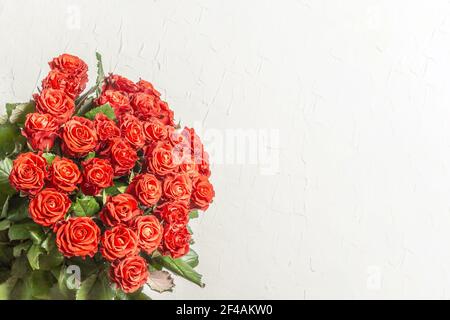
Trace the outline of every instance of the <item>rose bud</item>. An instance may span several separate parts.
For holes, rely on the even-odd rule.
[[[199,176],[193,181],[193,185],[191,197],[191,208],[194,208],[203,210],[207,210],[215,195],[214,189],[212,185],[209,181],[207,177],[203,176]]]
[[[75,256],[80,257],[84,257],[88,256],[93,257],[98,250],[98,246],[100,239],[100,229],[92,219],[88,217],[78,217],[74,218],[70,218],[55,225],[56,239],[56,243],[59,250],[65,257],[71,257]]]
[[[158,202],[160,198],[162,193],[161,184],[159,180],[155,176],[151,174],[141,174],[134,177],[134,178],[127,189],[127,193],[134,195],[142,205],[149,207],[153,206]]]
[[[69,210],[71,205],[71,201],[66,194],[59,192],[55,189],[51,188],[47,188],[38,193],[29,203],[29,213],[34,222],[40,225],[45,226],[50,226],[54,225],[58,221],[62,220]]]
[[[154,118],[151,119],[143,123],[144,134],[147,141],[148,142],[155,142],[163,140],[166,140],[168,137],[168,132],[167,128],[163,123],[158,120]]]
[[[75,108],[74,102],[63,90],[47,88],[42,90],[40,94],[34,94],[33,97],[36,103],[36,111],[39,113],[45,113],[50,114],[55,117],[60,124],[66,122],[73,115]]]
[[[12,187],[21,192],[32,195],[37,194],[44,186],[47,175],[47,161],[40,155],[29,152],[20,154],[13,162],[13,166],[9,176],[9,181]]]
[[[145,142],[145,137],[142,124],[137,118],[131,115],[124,115],[121,119],[120,129],[121,131],[121,135],[125,141],[129,143],[134,149],[139,150],[144,146]]]
[[[163,220],[168,223],[174,225],[186,225],[189,220],[189,212],[188,203],[185,201],[170,201],[162,204],[158,206],[155,210],[155,214],[159,216]]]
[[[83,180],[81,185],[81,189],[84,194],[93,196],[98,194],[104,189],[113,185],[114,172],[110,162],[106,159],[92,158],[82,163],[83,169]]]
[[[88,119],[80,117],[75,116],[66,123],[63,129],[62,140],[62,149],[65,154],[69,156],[78,158],[86,156],[89,152],[94,151],[97,145],[98,139],[94,126],[93,122]]]
[[[48,88],[61,90],[65,92],[71,99],[76,99],[84,90],[86,86],[86,82],[79,78],[62,72],[56,69],[49,72],[46,78],[43,79],[42,84],[42,89],[48,89]]]
[[[118,138],[110,142],[109,153],[110,158],[114,171],[115,176],[122,176],[128,174],[135,165],[138,158],[137,153],[127,142],[123,140]]]
[[[129,194],[124,193],[113,196],[109,196],[101,212],[100,213],[100,217],[104,224],[108,226],[114,226],[122,223],[128,225],[135,217],[143,214],[142,210],[139,208],[137,200],[133,196]]]
[[[78,185],[81,181],[81,175],[80,171],[77,166],[72,160],[65,158],[61,158],[56,156],[53,160],[49,168],[49,174],[48,179],[51,185],[55,188],[63,192],[70,193],[76,190]]]
[[[189,252],[189,246],[191,235],[188,230],[186,226],[183,226],[171,224],[165,226],[164,231],[162,244],[161,248],[163,255],[170,255],[173,259],[179,258],[183,256]]]
[[[188,175],[184,174],[172,174],[174,175],[169,175],[165,177],[163,184],[163,195],[165,199],[172,200],[180,200],[187,201],[190,199],[192,190],[192,182]]]
[[[133,110],[131,106],[127,95],[119,91],[111,90],[105,90],[96,101],[96,105],[103,105],[109,103],[113,109],[115,113],[116,118],[120,118],[123,114],[132,114]]]
[[[114,261],[111,265],[109,274],[112,282],[114,282],[123,292],[128,293],[132,293],[136,291],[142,287],[147,281],[149,275],[148,271],[148,267],[147,263],[144,258],[137,256],[130,256],[123,259]]]
[[[59,136],[58,131],[60,127],[56,118],[49,114],[29,113],[26,117],[24,128],[22,131],[22,135],[27,138],[29,144],[33,150],[45,151],[49,150],[53,147],[55,139]]]
[[[160,244],[162,237],[163,233],[163,229],[160,223],[156,217],[152,215],[148,215],[144,216],[139,216],[134,219],[131,225],[131,227],[135,230],[138,237],[138,247],[148,254],[150,254],[157,249]]]
[[[146,169],[151,172],[158,176],[163,176],[177,171],[177,161],[175,156],[174,158],[174,152],[173,148],[169,143],[163,142],[158,142],[146,151]]]
[[[101,247],[100,251],[103,257],[107,260],[111,262],[117,259],[121,259],[127,256],[135,255],[139,252],[138,243],[138,238],[136,233],[131,229],[123,225],[119,224],[111,229],[105,231],[101,238]]]

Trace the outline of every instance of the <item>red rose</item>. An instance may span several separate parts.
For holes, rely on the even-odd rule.
[[[87,65],[84,61],[77,57],[73,55],[67,54],[62,54],[49,62],[49,65],[52,70],[57,70],[66,74],[69,74],[80,78],[80,83],[87,83],[88,79],[87,73],[88,69]]]
[[[162,193],[161,184],[159,180],[155,176],[151,174],[140,174],[135,177],[127,189],[127,193],[134,195],[139,201],[143,205],[149,207],[153,206],[158,202],[160,198]]]
[[[105,159],[92,158],[82,163],[83,171],[83,181],[81,185],[81,189],[84,194],[93,196],[98,194],[105,188],[109,187],[113,185],[113,180],[114,172],[112,167],[109,161]]]
[[[174,200],[180,200],[187,201],[190,199],[192,190],[192,182],[188,175],[184,174],[172,174],[174,175],[169,175],[165,177],[163,184],[163,194],[165,199]]]
[[[152,215],[148,215],[144,216],[139,216],[134,219],[131,227],[135,230],[138,237],[138,247],[148,254],[150,254],[157,249],[160,244],[162,237],[163,229],[160,223],[156,217]]]
[[[142,287],[147,281],[149,273],[147,263],[144,258],[136,255],[127,257],[121,260],[117,260],[112,263],[110,269],[110,275],[111,281],[118,285],[124,293],[131,293],[136,291]]]
[[[49,171],[49,176],[48,178],[51,185],[61,191],[69,193],[74,191],[77,189],[77,185],[81,182],[81,175],[80,171],[77,166],[72,160],[65,158],[61,158],[57,156],[53,160],[50,166]]]
[[[132,114],[133,110],[130,104],[128,97],[123,93],[119,91],[111,90],[107,90],[102,92],[101,96],[96,100],[97,105],[101,105],[109,103],[113,109],[117,118],[119,118],[125,114]]]
[[[174,126],[175,125],[174,120],[174,112],[171,110],[166,102],[159,99],[157,101],[159,112],[157,116],[156,116],[160,121],[166,125]]]
[[[142,210],[139,208],[137,200],[133,196],[129,194],[123,193],[125,194],[119,194],[115,196],[109,196],[100,214],[100,217],[104,224],[108,226],[114,226],[121,223],[129,224],[131,220],[135,217],[143,214]]]
[[[203,210],[207,210],[215,195],[215,192],[213,187],[206,176],[198,176],[193,182],[193,188],[191,198],[191,207]]]
[[[48,89],[48,88],[61,90],[65,92],[71,99],[76,99],[84,90],[87,84],[83,80],[78,77],[62,72],[56,69],[49,72],[46,78],[43,79],[42,84],[42,89]]]
[[[47,164],[46,160],[40,155],[30,152],[26,153],[22,153],[14,160],[12,169],[9,176],[9,180],[12,187],[13,187],[18,191],[32,195],[37,194],[44,186],[47,175],[47,169],[46,171]]]
[[[22,131],[22,135],[26,137],[32,149],[41,151],[48,150],[52,148],[55,140],[58,136],[59,125],[56,119],[52,115],[48,114],[32,113],[28,113],[26,117],[24,128]]]
[[[174,152],[173,148],[169,143],[163,142],[159,142],[154,144],[151,148],[147,149],[146,156],[146,166],[148,171],[153,173],[159,176],[163,176],[176,171],[177,167],[177,162],[174,156]]]
[[[98,250],[98,246],[100,239],[100,229],[90,217],[75,217],[61,222],[55,226],[56,238],[56,243],[59,250],[64,256],[69,257],[77,256],[82,257],[88,256],[93,257]]]
[[[103,91],[107,90],[112,89],[125,92],[128,93],[133,93],[139,91],[138,87],[135,83],[128,79],[124,77],[118,75],[114,75],[112,74],[105,78],[105,84],[103,90]]]
[[[144,122],[143,126],[144,132],[145,137],[148,142],[156,142],[162,140],[166,140],[168,137],[168,131],[166,127],[163,123],[158,120],[154,118],[153,118],[148,121]]]
[[[209,163],[209,155],[204,151],[202,155],[201,154],[201,159],[197,159],[195,162],[197,163],[197,170],[200,174],[204,176],[209,177],[211,174]]]
[[[131,229],[123,225],[117,225],[111,229],[104,232],[101,238],[101,248],[100,250],[103,257],[107,260],[112,262],[113,260],[124,258],[124,257],[137,254],[139,252],[138,243],[138,238],[136,233]]]
[[[159,215],[164,221],[172,225],[186,225],[189,220],[189,212],[188,203],[185,201],[169,201],[171,202],[166,202],[158,206],[155,211],[155,214]]]
[[[73,118],[66,123],[63,129],[62,140],[62,148],[64,153],[72,157],[81,157],[85,156],[90,152],[95,150],[98,140],[98,138],[94,126],[93,122],[88,119],[74,116]]]
[[[128,143],[121,139],[115,139],[110,142],[110,147],[108,148],[109,152],[110,159],[114,169],[115,176],[122,176],[129,173],[134,166],[138,158],[136,151],[131,147]]]
[[[160,111],[159,106],[157,102],[158,98],[153,95],[145,93],[137,93],[133,95],[131,101],[131,105],[134,111],[134,114],[143,120],[147,120],[158,115]]]
[[[160,92],[157,91],[151,83],[145,80],[141,79],[137,83],[138,89],[139,87],[139,92],[143,92],[149,94],[159,97],[160,96]]]
[[[51,188],[47,188],[38,193],[29,203],[29,213],[34,222],[40,225],[45,226],[50,226],[54,225],[58,221],[62,220],[69,210],[71,205],[71,201],[66,194],[59,192],[55,189]]]
[[[145,138],[142,123],[135,117],[131,115],[125,115],[121,118],[121,122],[120,126],[121,134],[124,140],[128,142],[131,146],[137,150],[141,149],[145,143]]]
[[[115,122],[102,113],[97,113],[94,120],[94,125],[97,133],[98,139],[103,142],[118,137],[120,137],[120,130],[117,126]]]
[[[36,103],[36,111],[40,113],[46,113],[50,114],[56,118],[59,123],[63,123],[67,121],[73,114],[75,109],[75,105],[73,100],[62,90],[54,89],[47,88],[42,90],[40,94],[34,94],[33,97]]]
[[[164,229],[163,239],[161,248],[163,255],[170,255],[173,259],[179,258],[183,256],[189,252],[189,246],[191,235],[188,230],[186,226],[174,225],[167,225]]]

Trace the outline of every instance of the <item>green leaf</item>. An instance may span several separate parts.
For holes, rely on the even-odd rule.
[[[198,273],[186,262],[180,259],[173,259],[169,256],[159,256],[154,258],[158,264],[171,271],[198,285],[201,287],[205,286],[201,279],[203,276]]]
[[[63,263],[64,259],[63,255],[59,251],[56,245],[56,241],[54,233],[49,233],[46,239],[42,242],[41,247],[47,252],[39,256],[39,263],[40,269],[45,270],[51,270],[59,266]]]
[[[46,159],[48,165],[51,165],[53,161],[56,156],[55,154],[46,152],[47,153],[43,153],[42,156],[43,157]]]
[[[190,247],[190,251],[187,254],[180,258],[182,260],[188,264],[193,268],[195,268],[199,263],[199,258],[197,253],[191,248]]]
[[[27,285],[30,290],[30,293],[33,298],[40,299],[50,299],[50,290],[53,285],[54,281],[52,276],[50,272],[38,270],[39,271],[33,271],[27,279]]]
[[[95,158],[96,154],[94,151],[93,152],[89,152],[88,154],[84,159],[84,160],[88,160],[94,158]]]
[[[10,277],[7,281],[3,282],[0,286],[0,300],[9,300],[11,296],[11,292],[13,289],[17,281],[17,278],[13,277]]]
[[[114,291],[112,287],[106,274],[102,273],[98,275],[96,274],[92,275],[82,282],[80,288],[76,294],[76,300],[112,300],[114,296]]]
[[[67,268],[66,266],[62,266],[59,270],[59,272],[57,278],[57,284],[54,291],[58,294],[58,298],[61,299],[67,299],[74,300],[75,296],[76,290],[68,288],[67,283],[69,282],[67,282],[70,276],[72,276],[72,273],[68,272],[67,273]]]
[[[25,198],[18,196],[20,195],[15,195],[9,199],[6,217],[9,220],[14,222],[18,222],[28,218],[28,207],[29,201]]]
[[[14,245],[13,252],[13,256],[16,257],[16,258],[21,256],[22,252],[25,252],[31,247],[32,243],[32,242],[28,240],[26,241],[21,243],[15,246]]]
[[[10,186],[9,182],[9,175],[11,171],[13,163],[11,159],[7,158],[0,160],[0,193],[3,193],[8,195],[12,195],[17,192]],[[1,132],[0,134],[0,151],[1,149],[1,145],[2,141]]]
[[[38,270],[39,268],[39,256],[43,254],[44,253],[44,249],[39,245],[35,244],[33,244],[28,251],[27,256],[28,260],[30,265],[33,270]]]
[[[151,299],[148,295],[144,293],[142,289],[137,291],[133,293],[125,293],[121,290],[120,289],[116,289],[115,301],[116,300],[151,300]]]
[[[106,194],[110,196],[114,196],[125,192],[127,187],[128,187],[128,184],[125,183],[120,181],[116,181],[114,185],[105,189]]]
[[[11,291],[10,295],[10,299],[15,300],[32,300],[31,289],[29,286],[29,283],[23,279],[18,279],[15,284],[13,289]]]
[[[189,214],[189,218],[192,219],[198,218],[199,216],[199,211],[197,210],[192,210]]]
[[[0,244],[0,266],[9,266],[13,258],[13,250],[11,246],[7,244]]]
[[[11,272],[14,277],[21,278],[25,277],[31,270],[30,266],[26,257],[25,256],[21,256],[14,260],[11,267]]]
[[[0,158],[3,158],[7,156],[12,154],[15,151],[16,147],[16,143],[17,139],[21,136],[19,128],[15,125],[10,123],[7,123],[0,125]]]
[[[0,231],[3,230],[5,230],[9,228],[11,224],[11,221],[7,220],[2,220],[4,221],[0,221]]]
[[[1,268],[0,269],[0,284],[3,283],[8,280],[8,279],[11,275],[11,270],[8,268],[3,267]]]
[[[27,222],[17,223],[12,225],[8,231],[8,235],[10,240],[19,240],[32,239],[33,243],[37,244],[41,243],[44,239],[45,234],[42,227],[33,222]]]
[[[7,112],[10,111],[9,118],[10,123],[20,125],[18,126],[23,126],[25,122],[27,113],[33,113],[35,110],[35,102],[33,101],[29,101],[31,102],[17,104],[7,110]]]
[[[72,205],[72,210],[76,216],[81,217],[89,217],[94,215],[100,210],[100,206],[96,200],[95,197],[91,196],[84,196],[81,198],[77,198],[77,199]]]
[[[106,116],[112,120],[115,120],[115,116],[113,108],[111,107],[109,103],[107,103],[105,104],[100,106],[92,109],[85,114],[84,116],[89,119],[94,120],[95,116],[99,113],[103,113]]]

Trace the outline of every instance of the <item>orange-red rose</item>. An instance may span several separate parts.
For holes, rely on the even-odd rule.
[[[101,238],[101,248],[100,250],[103,257],[107,260],[112,262],[112,261],[136,254],[139,252],[138,243],[138,237],[136,233],[132,229],[127,227],[124,225],[119,224],[111,229],[105,231]]]
[[[44,186],[47,175],[47,161],[40,155],[29,152],[20,154],[13,162],[13,166],[9,176],[9,180],[12,187],[13,187],[18,191],[28,194],[33,195],[37,194]]]
[[[190,199],[192,190],[192,182],[187,174],[175,174],[173,175],[169,175],[165,177],[163,184],[163,195],[165,199],[172,200],[180,200],[187,201]]]
[[[84,90],[87,84],[83,80],[78,77],[59,71],[61,70],[54,69],[49,72],[46,78],[43,79],[42,84],[42,88],[45,89],[49,88],[54,89],[58,89],[63,91],[72,99],[76,99]]]
[[[120,130],[119,128],[114,121],[110,119],[105,115],[102,113],[98,113],[95,117],[94,121],[94,125],[96,130],[99,141],[103,141],[102,142],[113,139],[113,138],[120,137]]]
[[[131,105],[134,111],[134,114],[143,120],[147,120],[158,115],[160,111],[159,108],[159,104],[157,103],[159,98],[153,95],[145,93],[137,93],[133,95],[131,101]]]
[[[193,188],[191,198],[191,207],[203,210],[207,210],[215,195],[215,192],[212,184],[211,184],[206,176],[198,176],[193,182]]]
[[[146,282],[149,276],[148,267],[147,263],[144,258],[137,256],[130,256],[123,259],[114,261],[111,265],[109,274],[112,281],[120,287],[123,292],[127,293],[131,293],[136,291],[142,287]]]
[[[24,128],[22,131],[22,135],[26,137],[28,142],[32,149],[42,151],[51,149],[53,147],[55,139],[59,136],[58,131],[60,127],[56,118],[49,114],[29,113],[26,117]]]
[[[36,111],[40,113],[46,113],[50,114],[55,117],[60,124],[61,124],[69,120],[69,119],[73,114],[75,109],[75,105],[73,100],[62,90],[56,89],[47,88],[42,90],[41,94],[34,94],[33,97],[36,103]]]
[[[109,103],[115,112],[116,118],[120,118],[123,114],[132,114],[133,112],[129,99],[126,94],[119,91],[113,90],[107,90],[102,92],[101,96],[96,100],[97,105],[101,105]]]
[[[159,180],[155,176],[151,174],[140,174],[135,177],[128,187],[127,192],[135,196],[141,204],[145,206],[150,207],[154,205],[158,202],[160,198],[162,193],[161,184]]]
[[[114,169],[115,176],[122,176],[129,173],[135,165],[138,158],[136,150],[131,147],[127,142],[118,138],[111,141],[110,142],[109,152],[110,160]]]
[[[176,171],[178,164],[174,155],[173,147],[169,143],[165,142],[159,142],[147,149],[146,154],[146,167],[148,171],[153,173],[158,176],[163,176]]]
[[[59,192],[55,189],[51,188],[47,188],[38,193],[29,203],[29,213],[34,222],[40,225],[45,226],[50,226],[54,225],[58,221],[62,220],[69,210],[71,205],[71,201],[66,194]]]
[[[171,201],[163,203],[156,208],[155,213],[163,220],[168,223],[172,225],[186,225],[189,220],[189,212],[188,203],[184,201]]]
[[[98,139],[94,126],[93,122],[85,118],[75,116],[66,123],[63,129],[62,140],[62,148],[64,153],[69,156],[74,157],[81,157],[86,156],[89,152],[94,151],[97,145]]]
[[[88,67],[86,63],[82,60],[74,55],[66,54],[62,54],[49,62],[49,65],[52,70],[57,70],[64,73],[78,78],[81,86],[85,86],[88,81],[87,70],[88,72]]]
[[[154,118],[151,119],[143,123],[144,134],[147,141],[148,142],[155,142],[163,140],[166,140],[168,137],[168,131],[166,126],[160,121]]]
[[[160,96],[160,92],[157,91],[151,83],[145,80],[141,79],[137,82],[137,85],[139,89],[139,91],[159,97]]]
[[[125,224],[129,224],[135,217],[143,214],[142,210],[139,208],[137,200],[133,196],[129,194],[123,193],[125,194],[119,194],[115,196],[109,196],[100,214],[100,217],[104,224],[108,226],[114,226],[121,223]]]
[[[81,189],[84,194],[89,195],[96,195],[100,193],[103,189],[109,187],[113,185],[114,172],[109,160],[105,159],[96,158],[92,158],[82,163],[83,169],[83,180],[81,185]]]
[[[134,219],[131,225],[134,230],[135,230],[138,237],[138,244],[139,248],[149,254],[156,250],[160,244],[162,237],[163,233],[163,229],[160,223],[156,217],[152,215],[145,216],[139,216]]]
[[[53,160],[49,168],[49,175],[48,179],[51,185],[61,191],[69,193],[74,191],[77,189],[77,185],[81,182],[81,175],[80,171],[78,167],[72,160],[65,158],[61,158],[57,156]]]
[[[191,235],[188,230],[186,226],[183,226],[171,224],[172,225],[167,225],[164,229],[163,239],[161,248],[164,255],[169,255],[175,259],[183,256],[189,252],[189,246]]]
[[[121,118],[120,131],[121,129],[121,134],[124,140],[130,144],[131,146],[137,150],[142,148],[145,143],[145,137],[142,124],[137,118],[131,115],[125,115]]]
[[[135,83],[128,79],[124,77],[117,75],[110,74],[105,80],[105,84],[103,90],[104,91],[110,89],[121,91],[128,93],[133,93],[139,91],[139,88]]]
[[[82,257],[88,256],[93,257],[98,250],[98,247],[100,239],[100,229],[90,217],[76,217],[61,222],[55,226],[56,238],[56,243],[59,250],[64,256],[69,257],[77,256]]]

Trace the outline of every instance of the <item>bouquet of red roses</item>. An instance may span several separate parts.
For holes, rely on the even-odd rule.
[[[95,85],[84,93],[88,80],[88,65],[76,56],[64,54],[50,61],[50,73],[43,79],[41,87],[30,102],[6,104],[6,113],[0,120],[0,299],[145,299],[149,297],[141,290],[145,284],[158,292],[169,291],[174,285],[169,270],[203,287],[201,276],[194,269],[198,264],[198,255],[189,247],[193,243],[189,220],[198,217],[198,211],[207,209],[214,196],[214,190],[209,180],[210,172],[207,154],[194,130],[186,127],[182,129],[174,123],[174,113],[150,82],[141,80],[136,83],[119,75],[111,74],[105,76],[100,57],[97,53],[98,73]]]

